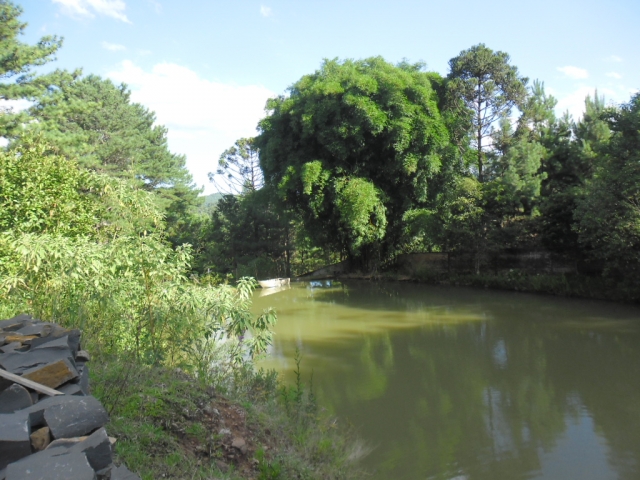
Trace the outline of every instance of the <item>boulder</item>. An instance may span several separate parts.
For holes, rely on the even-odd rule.
[[[103,426],[108,422],[108,414],[104,408],[98,400],[91,396],[69,396],[66,395],[59,397],[65,400],[56,405],[50,406],[44,410],[44,419],[51,432],[54,439],[62,438],[75,437],[85,435]]]
[[[0,395],[0,413],[11,413],[29,407],[33,404],[32,398],[28,390],[22,386],[14,383],[13,385],[3,391]]]
[[[15,414],[2,414],[0,417],[0,470],[4,469],[8,465],[15,461],[31,454],[30,427],[27,417]]]

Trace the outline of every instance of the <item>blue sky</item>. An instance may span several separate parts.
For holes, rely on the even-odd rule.
[[[215,169],[218,156],[238,138],[253,135],[267,98],[282,93],[300,77],[317,69],[323,58],[362,58],[379,55],[394,63],[403,59],[426,62],[428,69],[447,75],[449,59],[475,44],[484,43],[491,49],[506,51],[523,76],[544,81],[547,91],[558,99],[558,113],[567,110],[576,117],[581,113],[585,95],[597,88],[609,102],[626,102],[640,87],[640,0],[561,0],[472,2],[468,0],[374,2],[358,0],[267,0],[260,2],[237,0],[13,0],[24,8],[23,20],[29,24],[23,41],[34,43],[44,34],[55,34],[65,38],[57,60],[46,68],[82,69],[130,85],[133,99],[156,112],[158,123],[168,126],[170,150],[187,155],[187,164],[197,184],[205,187],[205,194],[213,191],[206,174]]]

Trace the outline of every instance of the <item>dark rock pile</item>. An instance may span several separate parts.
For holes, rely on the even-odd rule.
[[[104,426],[108,421],[108,414],[99,401],[90,395],[87,363],[90,355],[80,348],[80,330],[69,330],[52,323],[41,322],[27,315],[21,315],[10,319],[0,321],[0,480],[37,479],[47,480],[66,479],[94,479],[131,480],[140,478],[122,466],[117,468],[112,462],[112,444],[115,440],[107,436]]]

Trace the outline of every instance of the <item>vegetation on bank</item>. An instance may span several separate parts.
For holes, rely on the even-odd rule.
[[[487,288],[520,292],[539,293],[561,296],[637,303],[640,302],[640,293],[635,285],[626,285],[598,276],[589,276],[574,274],[529,274],[516,270],[500,275],[488,273],[480,274],[449,274],[424,270],[416,273],[411,279],[423,283],[438,285],[467,286],[479,288]],[[395,274],[380,277],[390,280],[398,278]]]
[[[32,75],[29,69],[50,59],[62,42],[49,36],[35,46],[23,45],[17,38],[25,26],[19,22],[20,9],[8,1],[0,0],[0,77],[11,80],[0,85],[0,99],[27,98],[34,102],[29,111],[0,113],[0,133],[11,141],[0,153],[0,317],[7,318],[25,312],[43,320],[83,330],[83,347],[91,352],[94,392],[112,412],[108,432],[118,438],[117,455],[147,478],[209,478],[213,475],[229,478],[355,478],[347,441],[319,412],[300,384],[292,390],[280,386],[274,373],[253,372],[252,358],[264,353],[270,342],[276,313],[268,308],[258,316],[251,313],[251,297],[257,282],[251,278],[240,278],[231,284],[213,275],[194,275],[194,250],[178,238],[189,218],[185,213],[198,192],[189,186],[183,158],[168,152],[165,129],[153,125],[153,113],[129,101],[127,89],[93,76],[85,77],[59,72],[43,76]],[[244,444],[236,443],[231,433],[242,436]]]
[[[117,437],[115,451],[118,459],[140,474],[143,479],[171,478],[216,479],[238,479],[249,478],[263,480],[290,479],[353,479],[363,477],[355,462],[364,451],[357,440],[336,425],[335,420],[322,413],[315,402],[310,386],[300,383],[288,388],[279,384],[275,372],[254,371],[248,364],[234,370],[213,372],[206,380],[192,377],[181,371],[125,362],[120,358],[103,358],[92,370],[94,393],[110,412],[111,420],[107,427],[110,435]]]
[[[495,52],[481,43],[453,57],[446,77],[405,61],[395,66],[378,57],[361,60],[329,60],[291,86],[286,94],[270,100],[256,138],[238,140],[223,156],[211,177],[225,192],[212,209],[204,207],[185,165],[185,157],[169,152],[165,127],[155,125],[154,113],[130,100],[128,87],[80,71],[34,74],[34,68],[52,61],[63,40],[51,35],[32,46],[21,42],[20,8],[8,0],[0,0],[0,100],[28,100],[30,106],[24,111],[0,111],[0,136],[9,142],[0,152],[0,317],[22,312],[84,330],[85,345],[95,355],[95,383],[107,385],[97,393],[113,411],[113,429],[121,438],[118,453],[147,476],[208,475],[227,464],[229,477],[244,475],[244,463],[233,471],[228,442],[227,433],[203,432],[202,424],[219,427],[205,407],[240,412],[250,433],[247,475],[263,478],[354,478],[344,440],[316,414],[314,404],[297,384],[293,390],[279,387],[271,374],[252,372],[247,362],[269,346],[276,312],[249,313],[254,277],[291,276],[347,258],[354,269],[371,273],[403,252],[471,252],[475,259],[475,275],[450,280],[462,283],[598,296],[598,290],[634,295],[640,278],[640,93],[621,106],[608,106],[597,95],[586,98],[586,113],[580,120],[554,116],[555,99],[545,93],[543,83],[523,77],[505,52]],[[503,249],[542,249],[603,265],[599,280],[518,276],[488,277],[479,259]],[[145,447],[157,454],[143,459]]]

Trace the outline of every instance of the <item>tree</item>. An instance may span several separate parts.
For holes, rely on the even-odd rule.
[[[0,232],[12,232],[18,234],[44,234],[107,240],[119,235],[136,235],[163,228],[162,217],[149,193],[132,188],[130,181],[116,179],[80,168],[75,161],[58,154],[39,136],[28,135],[19,143],[0,153]]]
[[[477,153],[477,173],[480,183],[484,181],[484,168],[486,152],[491,150],[493,144],[487,140],[491,138],[496,122],[508,116],[514,106],[520,106],[527,97],[526,85],[528,78],[518,76],[517,67],[509,65],[510,56],[504,52],[494,52],[482,43],[462,52],[458,56],[450,60],[450,72],[447,78],[451,108],[466,110],[468,117],[468,127],[473,133],[473,145]]]
[[[551,251],[581,257],[583,248],[579,243],[574,214],[585,186],[592,178],[597,159],[609,140],[611,132],[606,116],[607,109],[603,98],[598,96],[597,91],[593,99],[589,95],[585,100],[585,114],[578,122],[574,122],[567,113],[552,127],[543,142],[549,153],[542,166],[542,171],[547,175],[542,184],[539,227],[542,245]]]
[[[230,148],[221,154],[218,163],[218,168],[215,173],[209,173],[209,180],[214,183],[219,192],[230,193],[237,195],[258,190],[264,185],[264,179],[259,160],[259,151],[255,145],[255,138],[241,138]]]
[[[609,110],[607,115],[611,133],[610,141],[599,147],[600,154],[593,177],[586,185],[583,196],[579,200],[575,215],[580,242],[593,256],[606,262],[608,274],[636,285],[640,274],[640,93],[631,98],[630,102],[616,110]]]
[[[290,276],[290,242],[287,216],[274,202],[274,194],[266,189],[261,189],[238,196],[226,194],[219,200],[203,233],[203,247],[200,256],[201,268],[204,272],[211,267],[221,273],[231,273],[237,278],[247,275],[261,278]]]
[[[8,0],[0,0],[0,81],[0,100],[12,100],[31,97],[42,89],[56,73],[46,76],[38,77],[31,71],[33,67],[42,65],[54,59],[55,54],[62,44],[62,39],[55,36],[43,36],[36,45],[28,45],[19,41],[18,37],[23,34],[27,24],[20,22],[19,17],[22,13],[22,9]],[[13,130],[23,117],[12,113],[10,109],[3,106],[0,110],[0,135],[5,135]]]
[[[131,102],[130,92],[125,84],[117,85],[96,75],[81,77],[79,72],[69,73],[56,77],[56,84],[50,85],[46,94],[37,97],[33,106],[28,109],[29,116],[37,121],[29,124],[29,130],[39,131],[63,156],[76,159],[81,167],[118,178],[128,179],[138,184],[139,188],[154,193],[167,219],[167,235],[172,242],[179,244],[186,239],[183,234],[190,215],[199,201],[198,197],[199,191],[192,184],[192,178],[185,165],[185,156],[171,153],[167,144],[167,128],[155,124],[155,115],[142,105]]]
[[[367,264],[377,255],[393,253],[403,233],[403,214],[414,206],[427,203],[430,193],[430,182],[441,166],[441,150],[447,143],[447,130],[439,112],[436,94],[431,84],[439,82],[438,75],[421,71],[421,65],[391,65],[379,57],[356,61],[326,60],[317,72],[303,77],[289,89],[289,95],[271,99],[266,106],[270,114],[259,123],[260,134],[256,139],[266,183],[279,193],[280,199],[302,218],[305,228],[316,245],[344,253]]]

